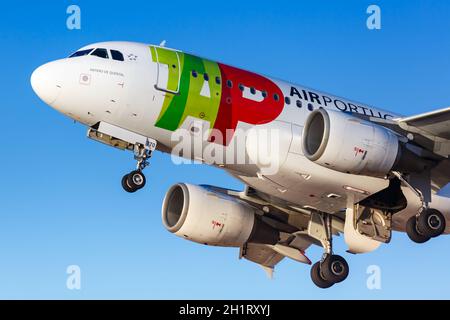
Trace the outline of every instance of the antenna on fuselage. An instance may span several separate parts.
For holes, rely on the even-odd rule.
[[[166,43],[166,40],[163,40],[160,44],[159,46],[161,47],[165,47]]]

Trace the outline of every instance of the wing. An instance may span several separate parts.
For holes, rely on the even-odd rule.
[[[424,149],[426,153],[422,155],[426,158],[430,158],[438,162],[437,166],[431,170],[431,174],[432,190],[437,191],[446,185],[450,182],[450,161],[449,157],[450,153],[450,107],[418,115],[399,118],[395,118],[391,120],[387,120],[370,117],[369,120],[389,128],[403,136],[408,138],[413,143]]]
[[[301,263],[311,264],[310,259],[305,255],[305,251],[313,244],[321,245],[313,238],[308,235],[306,231],[308,229],[311,212],[304,210],[296,209],[286,202],[281,200],[274,202],[270,196],[248,186],[243,192],[206,185],[201,185],[205,188],[230,196],[246,203],[258,210],[258,218],[268,225],[280,231],[280,239],[279,243],[272,245],[267,244],[247,243],[240,248],[240,253],[239,258],[244,258],[258,264],[265,270],[269,277],[272,277],[275,266],[286,257]],[[337,223],[341,218],[339,214],[336,214],[332,226],[332,232],[336,235],[343,232],[343,223]]]
[[[271,279],[272,277],[274,268],[284,257],[288,257],[296,261],[310,265],[311,261],[305,256],[304,252],[313,242],[304,235],[291,235],[284,244],[279,243],[274,245],[248,243],[241,247],[240,254],[240,258],[244,258],[260,265],[266,272]]]
[[[414,134],[418,134],[430,140],[432,147],[432,152],[442,156],[448,158],[450,153],[450,107],[442,109],[419,115],[407,117],[393,120],[398,123],[399,127],[406,131]]]
[[[406,131],[413,140],[417,144],[436,155],[443,157],[443,158],[431,172],[432,188],[436,191],[448,184],[450,180],[450,163],[449,159],[450,151],[450,107],[438,110],[423,114],[403,118],[395,119],[394,120],[402,130]]]

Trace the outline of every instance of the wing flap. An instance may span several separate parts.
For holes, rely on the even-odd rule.
[[[266,245],[262,244],[246,244],[241,250],[240,257],[244,258],[255,263],[259,264],[264,267],[273,269],[284,257],[284,256],[278,253]]]

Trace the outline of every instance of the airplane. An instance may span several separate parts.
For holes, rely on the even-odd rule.
[[[349,253],[358,254],[370,252],[390,242],[393,231],[405,232],[413,242],[421,243],[450,232],[450,199],[440,194],[450,180],[450,107],[413,116],[405,116],[298,85],[265,76],[160,45],[126,42],[99,42],[82,47],[66,58],[46,63],[34,70],[30,79],[33,90],[41,100],[54,109],[87,127],[87,137],[118,149],[132,151],[137,164],[134,170],[123,176],[121,183],[124,190],[133,193],[143,188],[147,181],[143,172],[155,151],[171,153],[174,159],[204,163],[226,171],[245,184],[244,190],[230,190],[215,186],[177,183],[166,192],[162,207],[162,222],[168,231],[184,239],[207,245],[239,248],[239,256],[260,265],[271,278],[275,267],[285,257],[311,265],[305,251],[313,244],[323,247],[323,257],[311,267],[311,279],[318,288],[328,288],[345,280],[350,271],[345,259],[333,251],[333,237],[343,234]]]

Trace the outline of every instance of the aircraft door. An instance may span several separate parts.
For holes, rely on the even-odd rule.
[[[160,91],[167,92],[174,94],[178,94],[180,89],[181,69],[180,55],[175,51],[164,48],[158,47],[151,47],[152,54],[153,60],[157,65],[157,74],[155,88]]]

